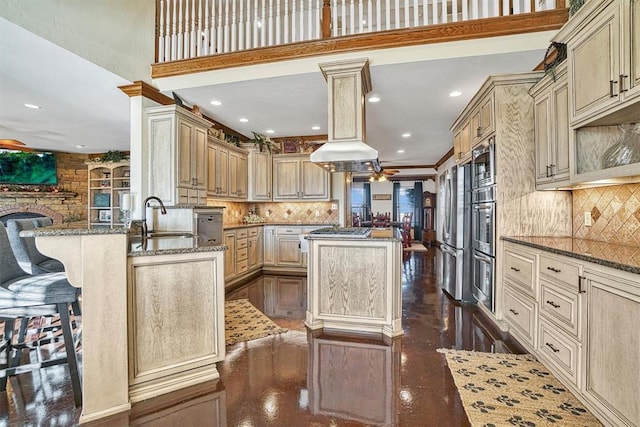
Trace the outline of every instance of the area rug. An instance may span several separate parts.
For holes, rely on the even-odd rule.
[[[471,425],[479,427],[500,426],[512,426],[535,427],[539,426],[588,427],[602,425],[548,370],[531,355],[519,355],[472,352],[443,349],[437,351],[445,354],[447,362]]]
[[[246,299],[225,301],[225,337],[226,345],[231,345],[240,342],[252,340],[270,335],[279,334],[288,330],[280,327],[261,312]]]
[[[405,248],[402,249],[405,251],[410,251],[423,252],[427,252],[428,250],[422,243],[412,242],[412,243],[411,247]]]

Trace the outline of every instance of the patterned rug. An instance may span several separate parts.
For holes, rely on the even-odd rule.
[[[225,301],[225,340],[227,346],[240,342],[247,341],[271,335],[287,332],[287,329],[281,328],[261,312],[246,299]]]
[[[437,351],[445,354],[447,362],[471,425],[478,427],[509,426],[535,427],[540,426],[562,426],[589,427],[602,425],[548,370],[531,355],[499,354],[440,349]]]

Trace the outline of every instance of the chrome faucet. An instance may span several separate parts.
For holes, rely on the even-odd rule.
[[[155,196],[150,196],[145,199],[143,203],[142,218],[142,224],[141,233],[143,239],[147,237],[148,233],[148,228],[146,218],[146,208],[148,207],[151,200],[156,200],[160,204],[161,214],[166,215],[166,209],[161,199]]]

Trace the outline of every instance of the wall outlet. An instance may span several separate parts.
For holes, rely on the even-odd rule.
[[[338,204],[336,203],[332,203],[331,205],[331,209],[333,210],[337,210],[338,208]]]
[[[592,226],[592,219],[591,212],[589,211],[585,211],[584,214],[584,224],[587,228],[588,227]]]
[[[320,216],[320,211],[316,210],[315,212],[315,216],[318,217]]]

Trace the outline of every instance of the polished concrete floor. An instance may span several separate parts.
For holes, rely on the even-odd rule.
[[[500,334],[492,330],[474,306],[455,305],[441,292],[437,279],[435,249],[424,252],[410,252],[403,263],[403,336],[393,341],[384,341],[377,337],[352,337],[324,332],[311,334],[303,326],[306,283],[304,278],[285,276],[263,276],[230,293],[227,298],[247,298],[289,332],[227,347],[227,357],[219,364],[220,380],[135,405],[131,412],[105,421],[99,425],[192,426],[462,426],[469,425],[444,357],[435,351],[441,347],[483,351],[518,351],[517,345],[501,339]],[[0,393],[0,426],[67,426],[76,424],[81,411],[74,408],[66,367],[51,367],[34,374],[25,374],[11,379],[7,392]]]

